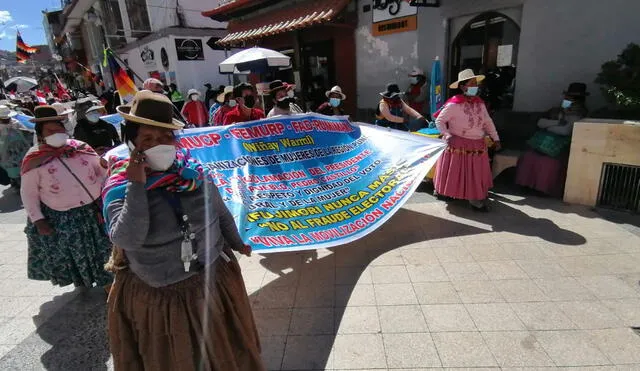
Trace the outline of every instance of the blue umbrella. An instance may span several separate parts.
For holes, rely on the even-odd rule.
[[[436,56],[433,62],[432,66],[431,77],[430,106],[430,110],[431,116],[441,108],[443,104],[443,94],[442,79],[441,66],[440,61],[438,56]]]

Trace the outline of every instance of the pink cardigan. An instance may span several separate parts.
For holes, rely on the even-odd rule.
[[[468,139],[481,139],[488,135],[495,141],[500,140],[494,124],[488,113],[485,104],[479,99],[477,100],[468,100],[458,103],[447,103],[440,112],[436,119],[436,125],[445,138],[452,135]]]
[[[106,176],[106,170],[101,166],[99,157],[85,154],[81,154],[70,158],[63,158],[62,160],[84,184],[91,194],[91,198],[78,182],[60,162],[60,160],[55,160],[50,163],[26,172],[21,178],[21,198],[30,221],[37,221],[44,218],[41,209],[41,202],[50,208],[59,211],[65,211],[91,203],[101,195],[101,188]]]

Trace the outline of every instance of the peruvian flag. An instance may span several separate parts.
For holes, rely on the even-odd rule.
[[[39,90],[36,90],[36,97],[39,105],[45,105],[47,104],[46,99],[44,93]]]

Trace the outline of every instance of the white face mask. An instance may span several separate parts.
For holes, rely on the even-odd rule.
[[[199,95],[192,95],[191,98],[192,101],[198,101],[199,99]]]
[[[229,100],[227,104],[228,106],[233,108],[234,107],[235,107],[237,103],[235,99],[230,99],[232,100]]]
[[[289,98],[293,98],[295,94],[296,93],[292,90],[288,90],[290,91],[287,91],[287,95]]]
[[[169,169],[173,164],[176,158],[176,149],[174,145],[157,145],[145,151],[146,160],[152,170],[161,171],[165,171]]]
[[[410,77],[410,83],[414,85],[418,83],[418,77]]]
[[[92,123],[96,123],[98,122],[100,118],[100,114],[98,113],[88,113],[86,116],[87,120]]]
[[[57,148],[64,146],[69,138],[69,135],[65,133],[58,133],[45,137],[45,143],[49,145],[50,146]]]

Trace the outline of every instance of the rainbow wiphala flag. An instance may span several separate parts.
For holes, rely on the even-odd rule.
[[[16,44],[16,58],[18,63],[24,64],[30,59],[32,54],[35,54],[39,49],[32,47],[28,45],[22,40],[21,35],[19,31],[17,31]]]
[[[115,85],[122,101],[127,103],[131,101],[138,90],[133,81],[126,72],[120,65],[113,55],[111,49],[105,49],[103,66],[108,65],[112,73]]]

